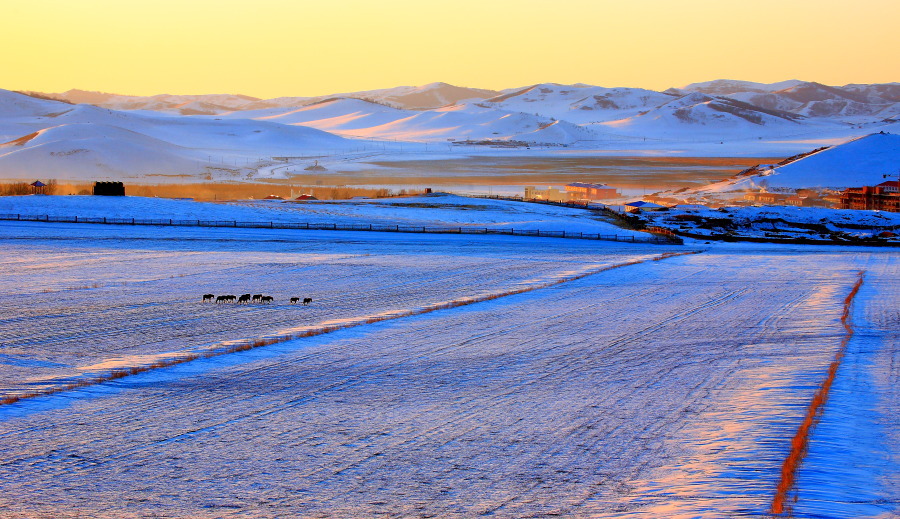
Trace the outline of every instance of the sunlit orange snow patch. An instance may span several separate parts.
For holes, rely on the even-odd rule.
[[[781,474],[771,508],[771,514],[783,514],[786,510],[787,493],[794,487],[797,471],[801,462],[807,451],[810,432],[820,417],[838,369],[845,354],[846,348],[853,334],[853,329],[849,321],[850,307],[863,282],[864,271],[860,271],[857,280],[849,294],[845,297],[841,321],[846,333],[836,354],[834,359],[829,366],[826,376],[814,395],[807,409],[806,414],[791,443],[791,450],[782,467]],[[788,508],[787,513],[792,513]]]
[[[29,134],[14,140],[6,143],[0,144],[0,146],[22,146],[39,135],[41,132],[35,132],[30,134]]]

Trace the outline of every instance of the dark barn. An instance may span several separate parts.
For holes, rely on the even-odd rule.
[[[124,184],[121,182],[95,182],[93,189],[93,195],[100,196],[125,196],[125,191]]]

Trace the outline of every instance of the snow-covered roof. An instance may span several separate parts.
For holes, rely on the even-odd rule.
[[[642,208],[661,208],[666,207],[652,202],[640,201],[628,203],[624,204],[629,207]]]
[[[577,182],[567,184],[567,187],[575,187],[593,189],[615,189],[610,186],[604,184],[600,184]]]

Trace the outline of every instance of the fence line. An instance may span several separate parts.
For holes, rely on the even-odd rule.
[[[389,232],[439,234],[491,234],[521,236],[584,239],[635,243],[680,244],[678,238],[663,236],[654,236],[640,237],[632,235],[610,235],[563,231],[528,230],[510,228],[506,229],[496,228],[410,226],[375,224],[350,224],[295,222],[245,222],[233,220],[198,220],[152,219],[96,217],[7,214],[0,214],[0,220],[63,223],[82,223],[116,225],[144,225],[188,227],[211,227],[286,229]]]

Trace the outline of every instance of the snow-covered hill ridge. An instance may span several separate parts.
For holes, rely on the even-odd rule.
[[[857,122],[860,117],[895,117],[900,115],[897,106],[900,101],[900,83],[872,84],[850,84],[842,86],[829,86],[814,82],[791,80],[768,84],[733,80],[714,80],[659,92],[638,88],[608,88],[582,84],[566,85],[546,83],[498,91],[487,89],[461,87],[439,82],[421,86],[408,86],[307,97],[288,97],[261,99],[248,96],[222,94],[133,96],[75,90],[60,93],[40,95],[79,104],[89,104],[119,110],[152,110],[188,115],[212,115],[235,111],[308,106],[332,98],[349,98],[369,100],[400,109],[427,110],[465,101],[472,102],[481,101],[492,107],[541,115],[580,124],[611,121],[634,116],[645,110],[657,107],[671,98],[694,92],[730,98],[766,109],[790,112],[798,116],[832,118]]]
[[[297,107],[309,105],[332,98],[350,98],[370,100],[403,109],[424,109],[435,108],[465,100],[492,97],[500,93],[492,90],[467,88],[438,82],[420,86],[405,86],[374,90],[332,94],[309,97],[284,97],[268,99],[261,99],[249,96],[223,94],[132,96],[79,90],[75,89],[60,93],[38,93],[43,96],[78,104],[92,104],[100,107],[121,110],[145,110],[162,111],[187,115],[212,115],[237,110],[260,110],[270,108]]]
[[[788,156],[810,148],[807,143],[831,144],[874,131],[897,131],[900,125],[898,85],[849,85],[841,88],[792,81],[788,86],[730,85],[726,90],[745,88],[754,92],[736,92],[725,96],[700,92],[666,91],[546,83],[500,92],[456,87],[442,83],[364,92],[338,97],[260,100],[243,96],[152,96],[140,110],[123,110],[46,99],[0,90],[0,143],[16,143],[0,153],[0,178],[43,176],[105,179],[156,175],[235,180],[287,177],[290,165],[278,161],[314,155],[326,167],[395,156],[402,143],[416,143],[404,151],[416,150],[449,153],[465,142],[475,154],[490,152],[491,147],[545,147],[636,154],[688,153],[699,156]],[[72,99],[132,106],[134,98],[70,91]],[[42,137],[51,142],[33,141],[32,133],[53,129]],[[405,103],[418,109],[397,107]]]
[[[692,85],[679,90],[669,90],[674,93],[698,92],[713,95],[721,95],[765,109],[789,112],[799,116],[819,118],[827,118],[850,122],[862,122],[876,118],[896,118],[900,113],[900,84],[896,83],[863,85],[859,84],[852,84],[841,87],[835,87],[813,82],[804,82],[795,80],[769,85],[741,82],[717,81]]]
[[[740,176],[694,190],[698,192],[718,193],[763,190],[775,192],[790,192],[802,188],[840,190],[845,188],[876,185],[885,181],[885,174],[895,179],[900,170],[900,135],[885,133],[875,133],[815,152],[795,161],[780,165],[757,167],[758,173]]]
[[[287,125],[261,120],[219,120],[141,112],[118,111],[87,105],[75,105],[29,97],[21,94],[0,90],[0,178],[14,179],[40,176],[74,180],[140,178],[151,176],[207,178],[215,171],[233,180],[244,179],[256,170],[246,167],[266,157],[292,155],[348,146],[343,138],[311,128]]]

